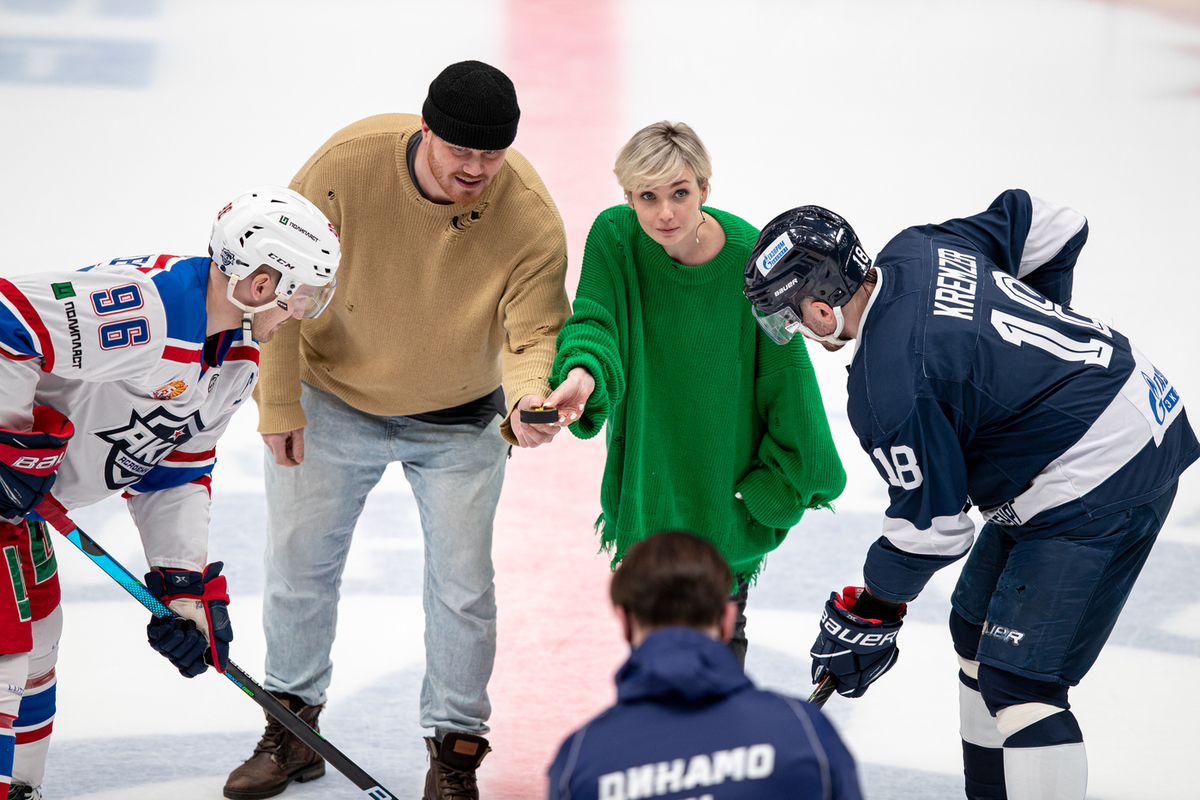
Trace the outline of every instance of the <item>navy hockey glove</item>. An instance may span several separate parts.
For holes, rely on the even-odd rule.
[[[55,481],[57,469],[63,460],[68,442],[74,432],[73,424],[61,413],[46,406],[36,406],[33,411],[33,424],[31,432],[16,432],[0,428],[0,516],[12,519],[23,517],[35,508],[50,491]]]
[[[902,604],[895,608],[895,619],[885,620],[861,617],[850,611],[866,591],[863,587],[845,587],[841,597],[834,591],[825,606],[821,620],[821,632],[814,643],[810,654],[813,658],[812,677],[814,683],[819,682],[829,671],[837,681],[836,690],[843,696],[852,698],[863,696],[870,684],[891,668],[899,658],[896,637],[906,611],[906,606]]]
[[[206,566],[203,574],[194,571],[154,568],[146,576],[146,584],[151,593],[179,616],[170,619],[153,616],[147,630],[150,645],[170,661],[186,677],[193,677],[205,671],[210,663],[222,674],[228,662],[229,644],[233,637],[227,606],[229,602],[225,577],[220,575],[223,562],[215,562]]]

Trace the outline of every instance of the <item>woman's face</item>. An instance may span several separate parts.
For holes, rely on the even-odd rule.
[[[641,226],[648,236],[667,250],[693,237],[700,222],[700,207],[707,197],[707,187],[702,189],[698,184],[690,168],[686,166],[676,178],[664,184],[637,192],[630,196],[629,203],[636,213]]]

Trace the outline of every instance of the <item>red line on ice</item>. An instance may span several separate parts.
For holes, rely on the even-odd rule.
[[[545,796],[545,772],[565,735],[613,701],[612,676],[628,653],[607,601],[608,557],[597,553],[599,543],[592,527],[599,513],[599,485],[605,454],[603,436],[582,442],[563,430],[552,443],[533,450],[513,448],[494,528],[499,640],[495,672],[489,688],[493,706],[490,740],[494,750],[480,772],[489,799],[525,800]],[[511,0],[508,5],[506,50],[501,66],[516,84],[522,113],[516,148],[528,157],[546,184],[565,221],[570,259],[567,289],[573,295],[586,232],[597,213],[621,199],[611,169],[622,140],[616,10],[613,0],[578,3],[567,0]]]

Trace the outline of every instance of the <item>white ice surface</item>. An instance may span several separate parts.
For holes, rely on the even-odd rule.
[[[1131,3],[1082,0],[694,0],[618,1],[619,141],[654,119],[684,119],[699,131],[715,158],[711,203],[761,225],[786,207],[819,202],[850,218],[871,253],[902,227],[978,211],[1004,188],[1019,186],[1071,205],[1089,216],[1092,233],[1076,274],[1075,306],[1128,334],[1173,379],[1186,403],[1200,397],[1200,317],[1194,309],[1200,281],[1200,11],[1194,0]],[[511,8],[535,1],[433,3],[290,0],[0,0],[0,275],[85,266],[106,257],[147,252],[203,253],[212,214],[236,192],[258,183],[284,183],[328,135],[357,118],[387,111],[418,111],[430,78],[449,62],[474,57],[504,66]],[[66,610],[59,709],[46,793],[50,799],[217,798],[227,770],[248,754],[262,727],[258,708],[212,675],[184,683],[144,645],[145,614],[91,564],[63,544],[59,549]],[[1071,699],[1088,739],[1091,793],[1096,798],[1200,797],[1192,772],[1200,674],[1200,469],[1192,469],[1110,645]],[[419,535],[395,543],[360,527],[348,570],[327,736],[403,796],[418,796],[424,767],[415,712],[422,662],[418,564],[396,585],[380,565],[418,561]],[[811,514],[776,555],[751,597],[749,671],[763,684],[802,694],[816,609],[830,589],[855,581],[864,547],[876,534],[885,489],[845,422],[844,355],[813,354],[849,482],[836,516]],[[954,671],[944,620],[952,574],[945,574],[916,603],[903,633],[901,663],[861,701],[831,700],[828,709],[861,762],[870,800],[959,796]],[[251,406],[226,437],[214,481],[213,558],[225,558],[245,590],[234,597],[237,660],[250,674],[261,677],[263,647],[258,616],[262,539],[261,466]],[[139,84],[95,87],[53,81],[70,41],[113,42],[118,54],[150,53]],[[143,565],[135,535],[118,500],[80,513],[78,522],[136,573]],[[401,476],[390,473],[366,512],[389,520],[400,507],[411,530],[416,515]],[[294,798],[361,796],[347,781],[335,775],[287,791]],[[561,208],[569,224],[620,200],[615,182],[596,186],[592,205]],[[370,623],[381,606],[399,628],[395,638],[378,638]],[[550,189],[571,177],[542,172]],[[583,163],[613,155],[580,152]],[[32,54],[14,69],[12,52]],[[583,243],[571,241],[573,264]]]

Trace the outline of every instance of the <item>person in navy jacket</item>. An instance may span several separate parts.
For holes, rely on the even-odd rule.
[[[816,707],[798,699],[755,688],[725,644],[732,633],[738,607],[728,599],[733,575],[714,545],[685,532],[661,532],[633,545],[615,572],[609,594],[633,653],[617,674],[618,702],[566,739],[549,771],[549,800],[634,800],[641,798],[724,800],[787,798],[798,800],[856,800],[861,798],[854,761],[829,721]]]
[[[848,378],[848,416],[859,441],[891,488],[881,536],[866,553],[863,587],[848,587],[827,602],[813,653],[813,680],[832,681],[843,696],[858,697],[897,661],[897,635],[906,609],[937,570],[968,555],[951,599],[950,629],[961,668],[960,708],[966,795],[977,800],[1079,800],[1086,795],[1087,763],[1083,737],[1066,697],[1099,656],[1172,505],[1180,476],[1200,451],[1179,393],[1166,375],[1119,331],[1070,307],[1074,267],[1089,230],[1080,213],[1020,190],[1008,190],[977,215],[906,229],[891,240],[872,264],[847,221],[824,208],[807,205],[781,214],[764,229],[745,269],[746,292],[763,327],[781,345],[798,331],[832,350],[857,340]],[[987,521],[977,538],[967,511],[973,504]]]

